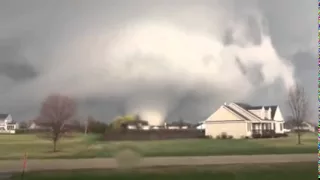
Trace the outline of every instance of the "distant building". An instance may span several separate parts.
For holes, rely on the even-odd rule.
[[[303,131],[316,132],[317,127],[314,125],[305,121],[301,123],[301,127],[299,127],[301,131],[302,130]],[[298,130],[298,126],[297,128],[292,121],[287,121],[289,122],[285,122],[284,127],[289,130],[291,131],[295,131]]]
[[[177,121],[179,122],[165,123],[164,127],[166,128],[164,129],[173,129],[171,130],[178,129],[189,129],[191,125],[188,123],[186,123],[182,121]]]
[[[127,129],[132,130],[137,130],[135,129],[144,130],[153,130],[168,129],[172,130],[179,129],[189,129],[191,126],[191,124],[183,122],[178,122],[166,123],[166,122],[162,125],[149,125],[147,121],[137,120],[133,121],[130,121],[126,123],[123,123],[126,125]]]
[[[204,121],[202,121],[198,123],[196,127],[196,129],[201,130],[205,130],[205,125]]]
[[[149,126],[147,121],[139,120],[133,120],[135,121],[130,121],[123,124],[126,125],[127,129],[132,130],[140,129],[143,130],[149,130],[150,128],[150,126]]]
[[[44,129],[42,127],[38,125],[34,122],[32,122],[28,129]]]
[[[14,134],[19,127],[18,123],[17,123],[12,120],[12,116],[9,114],[0,114],[0,133],[7,133]]]

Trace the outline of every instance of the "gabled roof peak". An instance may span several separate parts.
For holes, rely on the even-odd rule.
[[[0,119],[5,119],[6,118],[11,114],[0,114]]]
[[[254,110],[260,110],[264,109],[266,110],[270,109],[271,111],[271,119],[273,119],[275,115],[275,113],[278,107],[278,105],[272,105],[256,106],[252,106],[248,104],[242,103],[233,103],[239,106],[243,109],[247,111]]]

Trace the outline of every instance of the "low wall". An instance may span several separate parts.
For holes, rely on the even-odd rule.
[[[16,130],[0,130],[0,134],[15,134],[16,132]]]
[[[43,129],[18,129],[14,132],[17,134],[32,134],[41,133],[48,132],[51,130]]]
[[[112,131],[107,131],[104,135],[104,140],[112,141],[131,140],[129,141],[142,140],[161,140],[176,139],[180,139],[201,138],[205,138],[205,134],[204,131],[198,130],[190,130],[182,129],[176,130],[160,129],[158,130],[140,130]]]

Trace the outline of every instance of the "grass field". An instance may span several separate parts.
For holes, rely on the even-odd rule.
[[[42,179],[51,180],[80,180],[91,179],[100,180],[104,179],[121,180],[130,180],[128,179],[145,180],[151,179],[160,180],[175,180],[179,179],[188,180],[193,180],[195,179],[208,180],[216,179],[223,180],[283,180],[287,179],[294,180],[313,180],[317,178],[317,172],[316,163],[291,163],[289,164],[285,164],[243,165],[226,165],[220,166],[186,167],[151,168],[126,171],[110,171],[94,170],[86,171],[60,172],[33,172],[25,174],[25,180],[44,180]],[[13,175],[14,180],[20,180],[21,178],[20,174]]]
[[[296,145],[296,137],[293,135],[285,138],[265,139],[220,140],[204,139],[167,140],[157,141],[116,142],[105,142],[97,141],[95,136],[91,135],[86,136],[82,135],[78,135],[72,138],[66,138],[61,140],[58,145],[59,152],[53,153],[52,150],[52,142],[48,140],[42,139],[35,135],[0,135],[0,159],[21,159],[23,155],[26,151],[29,158],[79,158],[102,157],[111,157],[121,150],[129,148],[140,154],[142,156],[187,156],[220,155],[236,155],[259,154],[277,154],[300,153],[317,153],[317,134],[309,134],[305,134],[302,138],[303,145]]]

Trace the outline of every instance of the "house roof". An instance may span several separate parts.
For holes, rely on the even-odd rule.
[[[247,118],[240,113],[238,112],[234,109],[228,106],[224,105],[224,107],[233,113],[240,117],[244,120],[248,120],[248,118]]]
[[[248,111],[251,110],[255,110],[262,109],[263,106],[267,111],[270,107],[271,109],[271,119],[274,119],[275,113],[277,109],[278,106],[276,105],[260,106],[252,106],[248,104],[242,103],[234,103],[236,104],[242,108]]]
[[[2,120],[6,119],[9,115],[10,114],[0,114],[0,120]]]
[[[234,103],[236,104],[242,108],[246,110],[249,110],[250,107],[253,107],[251,105],[243,103],[239,103],[238,102]]]

